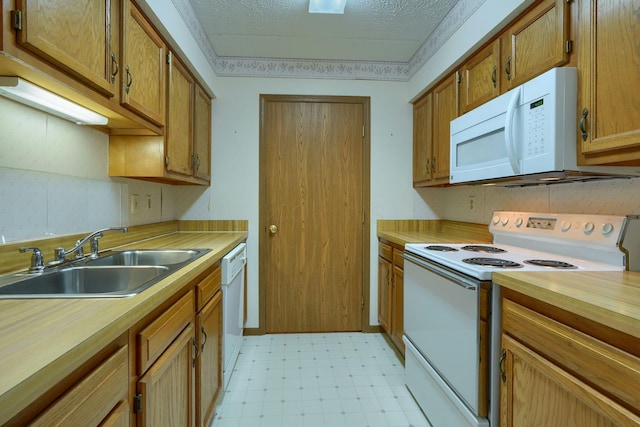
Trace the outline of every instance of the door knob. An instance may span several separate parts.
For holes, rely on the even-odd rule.
[[[275,225],[273,224],[269,226],[269,230],[271,234],[276,234],[278,230],[278,227]]]

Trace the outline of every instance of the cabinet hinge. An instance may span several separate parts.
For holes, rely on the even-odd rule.
[[[133,406],[133,412],[137,414],[142,413],[142,394],[140,393],[136,393],[134,397]]]
[[[365,127],[363,124],[362,131],[362,136],[365,137]]]
[[[170,51],[166,56],[166,60],[167,64],[171,65],[172,58],[172,54]]]
[[[168,156],[165,156],[165,166],[169,166],[170,162],[170,160]]]
[[[361,308],[364,309],[364,298],[362,295],[361,300]]]
[[[457,83],[461,83],[462,78],[461,77],[461,73],[458,71],[456,71],[456,79]]]
[[[565,49],[566,53],[571,53],[573,45],[573,41],[571,40],[567,40],[565,43]]]
[[[14,30],[21,31],[22,29],[22,14],[21,10],[13,10],[10,12],[11,24],[11,25]]]

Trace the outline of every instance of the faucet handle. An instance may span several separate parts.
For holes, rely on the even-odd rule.
[[[91,250],[92,252],[90,256],[92,259],[98,258],[99,247],[98,240],[104,236],[102,232],[98,232],[97,234],[90,239]]]
[[[44,258],[42,253],[40,249],[36,247],[20,247],[19,250],[20,253],[24,253],[28,251],[33,251],[31,259],[31,265],[28,271],[32,273],[39,273],[43,272],[45,267],[44,264]]]

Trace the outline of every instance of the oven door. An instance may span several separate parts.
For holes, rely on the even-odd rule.
[[[406,368],[407,384],[427,416],[434,425],[466,425],[473,426],[488,425],[486,415],[479,413],[480,401],[479,392],[480,372],[479,299],[481,282],[456,273],[440,265],[405,253],[404,286],[404,325],[405,337],[408,343]]]

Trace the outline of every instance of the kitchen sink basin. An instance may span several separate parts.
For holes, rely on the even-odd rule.
[[[4,286],[0,288],[0,295],[5,296],[19,295],[67,297],[121,296],[129,296],[140,292],[156,281],[151,281],[169,270],[167,266],[90,267],[84,266],[65,268],[42,275],[29,277],[17,282]]]
[[[198,249],[194,250],[142,250],[108,251],[100,254],[100,258],[94,259],[86,258],[71,262],[66,265],[45,270],[43,274],[33,274],[21,273],[0,277],[0,299],[73,298],[119,298],[133,296],[147,289],[170,274],[205,254],[210,250]]]
[[[97,266],[110,266],[114,265],[119,266],[161,265],[168,266],[170,265],[181,264],[196,258],[200,252],[194,250],[129,250],[127,251],[117,252],[110,254],[106,254],[95,260],[88,261],[88,265]]]

